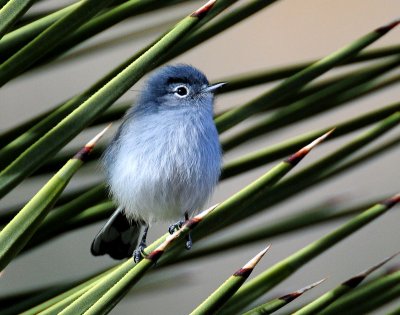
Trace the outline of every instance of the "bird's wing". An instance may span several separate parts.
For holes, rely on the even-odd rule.
[[[142,223],[128,220],[124,214],[122,208],[118,208],[102,228],[93,240],[91,247],[91,253],[95,256],[108,254],[115,259],[122,259],[131,257],[137,245]]]

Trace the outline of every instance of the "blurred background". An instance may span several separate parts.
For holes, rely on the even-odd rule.
[[[400,5],[399,0],[304,1],[286,0],[277,2],[250,18],[177,58],[169,63],[189,63],[201,69],[211,81],[217,81],[233,75],[307,61],[322,57],[347,44],[374,29],[399,17]],[[11,82],[2,88],[0,98],[2,109],[0,117],[0,132],[54,106],[61,99],[67,99],[91,84],[155,38],[167,28],[199,6],[203,1],[192,1],[188,4],[171,7],[157,16],[143,15],[125,21],[86,42],[50,67],[45,66]],[[202,259],[195,264],[182,264],[170,286],[156,292],[156,297],[137,292],[128,296],[113,310],[111,314],[187,314],[237,269],[268,244],[272,242],[272,248],[255,270],[253,276],[330,231],[341,222],[337,221],[297,232],[295,236],[288,234],[231,251],[225,254]],[[400,250],[400,213],[398,207],[311,262],[273,290],[270,296],[286,293],[328,276],[327,281],[307,294],[303,301],[329,289],[384,258]],[[66,234],[33,251],[22,255],[6,268],[1,278],[0,295],[66,280],[76,279],[115,263],[108,257],[91,257],[89,250],[91,242],[103,223],[99,223],[73,233]],[[314,206],[335,197],[348,203],[394,194],[400,190],[400,148],[396,147],[378,159],[365,163],[348,173],[277,206],[272,210],[238,226],[231,227],[227,232],[248,228],[252,223],[281,217],[289,213]],[[400,90],[396,86],[358,100],[349,105],[319,115],[317,119],[306,120],[241,146],[225,155],[226,161],[308,131],[334,124],[356,114],[399,100]],[[218,188],[210,204],[222,201],[267,171],[274,163],[226,180]],[[235,105],[241,104],[273,86],[263,85],[217,97],[215,112],[219,112]],[[49,178],[43,175],[38,182],[26,181],[0,202],[1,210],[15,203],[29,200]],[[66,190],[72,189],[83,182],[88,184],[97,182],[102,176],[97,165],[78,172]],[[302,162],[303,167],[355,136],[356,133],[319,147]],[[396,29],[370,47],[378,47],[399,43],[400,29]],[[32,12],[58,7],[69,1],[48,1],[41,1],[32,8]],[[100,129],[92,128],[75,138],[70,147],[75,147],[84,143]],[[156,239],[167,230],[167,224],[157,224],[150,232],[149,241]],[[125,94],[123,99],[133,100],[141,87],[142,80]],[[115,123],[102,142],[106,143],[119,126]],[[323,77],[328,77],[341,71],[336,69]],[[247,121],[231,130],[236,131],[246,125]],[[397,126],[388,136],[400,132]],[[85,54],[94,48],[97,54]]]

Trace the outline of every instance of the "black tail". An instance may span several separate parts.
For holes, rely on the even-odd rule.
[[[137,245],[141,228],[143,224],[136,221],[129,221],[123,213],[123,208],[118,208],[104,226],[99,232],[94,239],[91,246],[91,253],[95,256],[108,254],[115,259],[131,258]]]

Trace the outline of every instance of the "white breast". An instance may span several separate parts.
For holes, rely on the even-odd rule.
[[[122,129],[118,140],[114,141],[107,153],[106,164],[110,189],[113,196],[129,217],[149,222],[157,220],[178,220],[186,211],[190,214],[201,209],[204,204],[210,196],[218,180],[220,174],[221,156],[217,132],[211,118],[193,112],[177,114],[168,112],[160,118],[160,114],[154,115],[149,115],[143,119],[135,119],[131,122],[127,122]]]

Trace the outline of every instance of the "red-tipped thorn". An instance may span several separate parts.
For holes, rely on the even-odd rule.
[[[399,201],[400,203],[400,193],[398,194],[397,194],[392,197],[381,202],[381,204],[385,205],[386,207],[390,208],[397,204]]]
[[[292,301],[300,296],[306,292],[310,290],[320,284],[326,280],[326,278],[325,278],[318,281],[307,286],[296,291],[281,297],[279,299],[286,301],[288,303]]]
[[[265,249],[260,252],[255,256],[241,268],[234,273],[235,276],[238,276],[247,278],[251,273],[262,258],[269,249],[270,249],[271,245],[268,245]]]
[[[191,14],[192,17],[196,17],[200,19],[204,17],[210,10],[214,5],[216,1],[217,0],[211,0],[209,1],[201,7],[195,11]]]
[[[188,229],[193,229],[197,224],[203,220],[205,216],[206,216],[216,208],[219,204],[220,203],[218,203],[203,211],[194,217],[186,221],[182,228],[185,227],[190,228]]]
[[[349,287],[354,288],[363,281],[366,277],[379,268],[398,255],[400,252],[398,252],[386,258],[382,261],[375,265],[369,268],[357,275],[344,282],[342,285],[345,285]]]
[[[330,130],[307,145],[285,160],[286,162],[291,164],[294,166],[300,162],[312,149],[323,141],[329,136],[332,134],[335,129],[335,128]]]
[[[382,35],[384,35],[385,34],[391,30],[399,24],[400,24],[400,19],[398,19],[396,20],[376,29],[375,31]]]
[[[88,156],[91,152],[96,144],[105,133],[111,126],[111,124],[110,124],[105,128],[93,138],[72,158],[77,159],[78,159],[82,161],[85,161]]]

